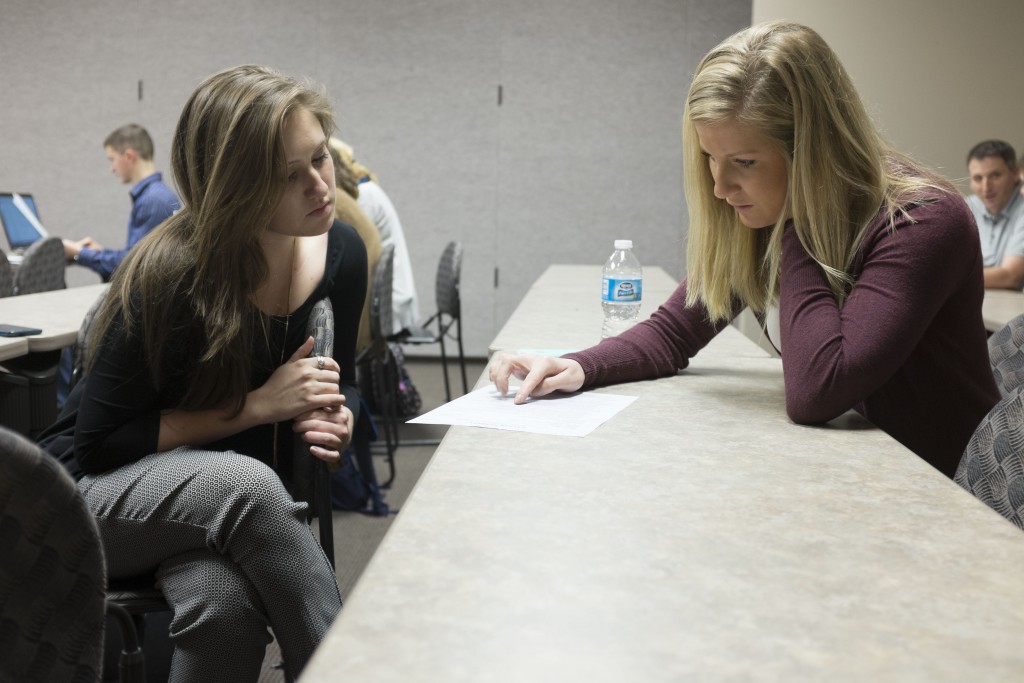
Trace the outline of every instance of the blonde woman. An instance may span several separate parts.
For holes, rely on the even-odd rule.
[[[367,255],[367,270],[368,282],[357,342],[357,356],[372,343],[369,315],[372,284],[376,268],[382,252],[382,244],[377,227],[365,214],[357,201],[359,194],[358,186],[350,165],[345,162],[347,147],[338,138],[330,137],[328,144],[334,160],[336,191],[335,217],[340,221],[353,227],[363,242]]]
[[[503,393],[512,375],[523,380],[515,401],[549,393],[675,374],[746,306],[761,314],[774,303],[779,305],[787,415],[798,424],[822,423],[854,408],[951,478],[975,426],[999,398],[989,364],[980,306],[983,295],[982,264],[978,235],[965,202],[950,184],[891,149],[877,132],[838,57],[815,31],[799,24],[777,22],[754,26],[731,36],[707,54],[698,67],[686,100],[683,129],[685,185],[690,221],[686,280],[650,320],[593,348],[557,359],[507,355],[492,365],[490,376]]]
[[[338,154],[339,163],[345,165],[358,185],[357,200],[363,211],[377,227],[383,247],[394,245],[392,295],[393,334],[418,324],[420,312],[410,255],[401,221],[393,204],[378,182],[375,174],[363,164],[354,159],[352,147],[340,140],[336,140],[333,148]]]
[[[356,335],[366,287],[366,252],[354,230],[335,221],[334,169],[326,142],[333,128],[332,109],[320,90],[264,67],[244,66],[218,72],[201,83],[183,108],[173,141],[172,167],[184,208],[138,244],[118,270],[95,324],[85,378],[74,387],[59,422],[41,442],[73,472],[103,536],[109,574],[117,579],[152,571],[172,608],[172,681],[257,681],[270,630],[279,642],[287,671],[296,678],[338,612],[342,603],[333,570],[305,521],[305,505],[294,502],[276,472],[288,473],[294,432],[300,433],[316,457],[335,462],[350,442],[353,418],[341,386],[353,385]],[[313,304],[329,295],[335,312],[334,358],[307,358],[313,346],[305,331]]]

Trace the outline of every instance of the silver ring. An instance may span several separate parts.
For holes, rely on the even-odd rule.
[[[318,369],[322,370],[325,366],[325,360],[323,356],[319,355],[316,357]]]

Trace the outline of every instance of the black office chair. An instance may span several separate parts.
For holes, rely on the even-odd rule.
[[[76,340],[71,349],[72,359],[72,374],[70,383],[72,387],[77,383],[84,373],[85,363],[88,352],[89,333],[96,315],[104,302],[108,290],[104,288],[90,306],[85,315],[77,333]]]
[[[118,618],[124,651],[134,651],[137,659],[136,667],[142,671],[139,675],[145,677],[145,662],[142,646],[145,636],[147,615],[169,611],[170,607],[163,594],[155,585],[155,577],[150,575],[121,579],[109,579],[106,592],[107,603],[112,615]],[[75,386],[85,374],[85,364],[88,352],[89,334],[96,316],[106,297],[107,290],[103,290],[96,298],[84,316],[74,344],[71,349],[72,361],[71,387]]]
[[[98,681],[102,672],[105,611],[105,567],[102,547],[95,521],[81,497],[73,480],[58,462],[33,443],[6,428],[0,427],[0,578],[0,682]]]
[[[1024,383],[1024,315],[1019,315],[989,337],[988,342],[990,361],[997,384],[1002,395],[1006,396],[1014,389]]]
[[[28,247],[23,255],[21,263],[14,273],[14,294],[21,295],[66,288],[65,275],[66,262],[62,240],[51,236],[37,241]]]
[[[14,295],[14,278],[13,269],[7,257],[6,253],[0,251],[0,298]]]
[[[290,491],[296,500],[307,503],[307,522],[317,516],[321,545],[333,568],[335,563],[333,524],[333,512],[331,503],[330,472],[326,462],[309,454],[309,445],[296,434],[293,446],[293,467]],[[332,356],[334,345],[334,316],[330,299],[326,297],[315,304],[307,327],[307,334],[314,337],[314,346],[310,356]],[[347,405],[358,415],[358,406],[352,406],[347,397]],[[297,457],[304,452],[308,457]]]
[[[1024,530],[1024,386],[1018,386],[1012,390],[989,412],[976,429],[963,455],[954,477],[956,482],[1017,526]]]
[[[370,314],[371,342],[357,357],[356,362],[362,376],[363,393],[371,397],[371,401],[379,417],[379,431],[384,435],[384,452],[389,468],[389,478],[379,486],[386,488],[393,482],[396,470],[394,455],[398,445],[398,423],[396,399],[398,379],[394,371],[388,339],[392,324],[392,290],[394,245],[389,245],[383,248],[375,270],[370,297]],[[367,446],[361,442],[356,444],[357,449]]]
[[[448,371],[448,360],[445,341],[447,337],[457,342],[459,364],[461,372],[463,393],[468,393],[468,386],[462,336],[460,284],[463,250],[461,242],[450,241],[444,250],[438,265],[435,282],[435,295],[437,311],[421,324],[412,328],[404,329],[390,338],[402,345],[423,345],[440,344],[446,396],[447,401],[451,401],[451,394]],[[436,332],[430,327],[436,322]]]
[[[56,387],[60,350],[43,352],[36,352],[6,361],[4,365],[7,371],[0,378],[4,391],[15,392],[19,399],[24,393],[24,409],[16,422],[10,423],[24,434],[32,438],[57,418]],[[13,288],[15,296],[65,288],[65,260],[62,241],[55,237],[48,237],[33,243],[25,252],[20,265],[13,274]]]

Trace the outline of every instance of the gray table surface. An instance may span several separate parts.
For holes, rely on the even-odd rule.
[[[509,321],[502,328],[489,346],[490,354],[496,351],[539,350],[566,351],[583,349],[599,342],[602,322],[601,296],[601,267],[585,265],[559,265],[547,269],[531,287]],[[677,288],[677,283],[661,267],[645,267],[643,271],[643,294],[639,319],[646,319]]]
[[[639,396],[629,407],[584,439],[464,427],[451,428],[306,671],[301,682],[356,681],[518,682],[523,681],[1024,681],[1024,534],[882,432],[852,412],[823,427],[797,427],[785,417],[781,364],[729,326],[675,378],[620,385],[596,391]],[[530,328],[531,298],[541,297],[555,309],[568,303],[532,289],[506,328]],[[563,343],[539,334],[535,347]]]
[[[1014,318],[1024,313],[1024,292],[1005,290],[986,289],[982,307],[983,317],[986,329],[992,332],[997,331]]]
[[[51,351],[74,344],[83,319],[90,306],[109,285],[97,284],[25,295],[0,298],[0,322],[43,329],[43,334],[24,338],[28,345],[27,352]]]

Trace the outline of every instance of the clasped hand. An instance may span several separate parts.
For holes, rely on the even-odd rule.
[[[514,398],[515,404],[523,404],[529,396],[540,397],[557,391],[572,392],[579,390],[584,383],[584,373],[580,364],[574,360],[536,355],[515,355],[502,353],[489,366],[489,378],[503,396],[507,394],[511,376],[523,381]]]
[[[323,367],[319,368],[317,357],[308,357],[313,348],[313,338],[309,337],[283,365],[278,368],[257,392],[262,406],[267,411],[266,422],[278,422],[292,418],[294,431],[301,434],[303,440],[311,445],[310,452],[324,461],[336,461],[351,442],[353,415],[339,389],[340,369],[335,359],[323,356]]]

